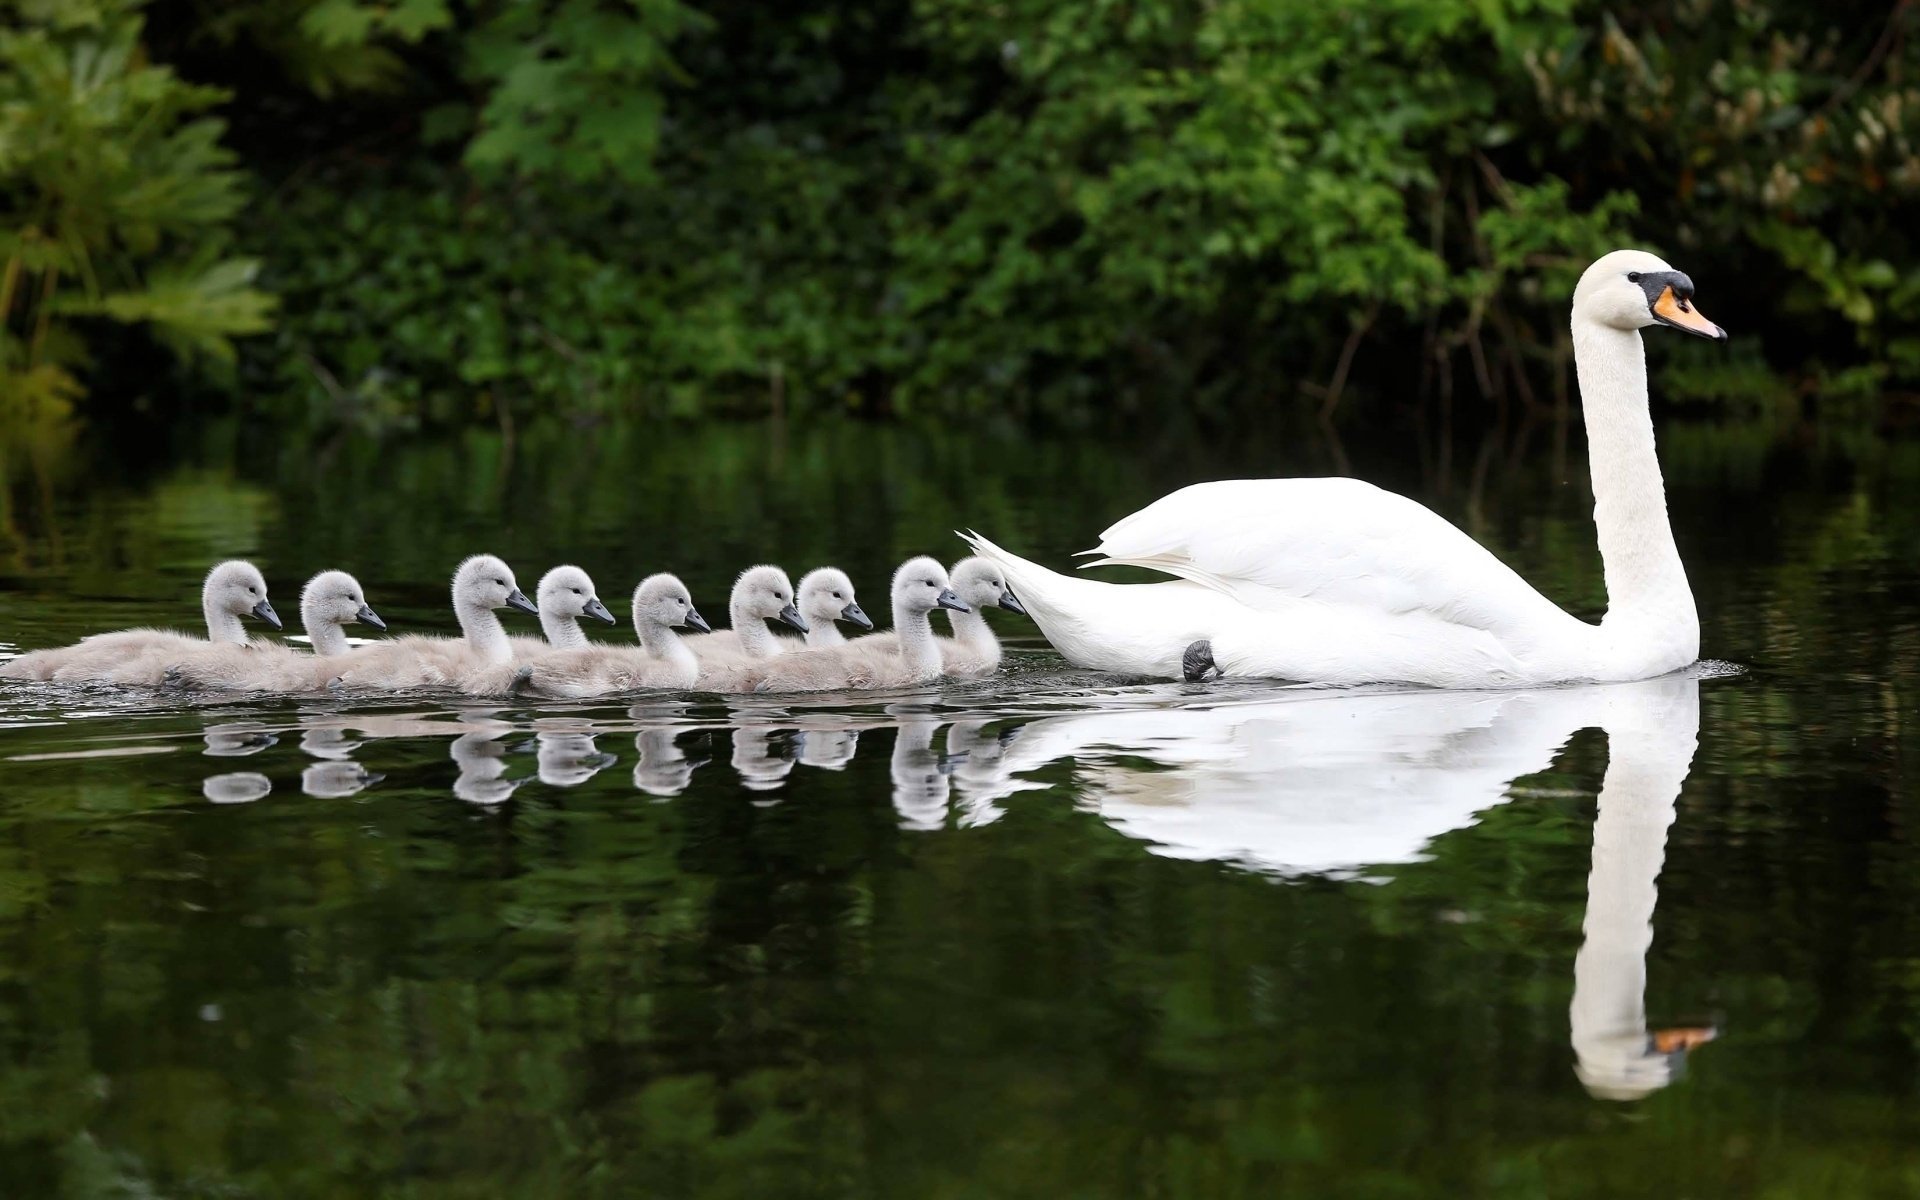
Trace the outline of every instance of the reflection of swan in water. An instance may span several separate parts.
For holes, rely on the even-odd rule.
[[[359,763],[348,760],[315,762],[304,769],[302,775],[302,791],[309,796],[325,799],[336,799],[352,796],[383,779],[384,775],[371,772]]]
[[[960,824],[964,827],[978,827],[998,819],[1002,811],[995,801],[1014,790],[1044,788],[1043,784],[1009,780],[1005,763],[1006,750],[1017,735],[1017,730],[1004,729],[992,734],[985,732],[990,722],[982,720],[962,720],[950,725],[947,732],[947,767],[960,794]]]
[[[255,722],[240,722],[209,726],[202,731],[205,743],[204,755],[218,757],[235,757],[252,755],[276,744],[279,739]]]
[[[1685,1052],[1713,1037],[1711,1028],[1647,1032],[1644,1009],[1645,964],[1666,833],[1698,739],[1698,677],[1675,675],[1634,683],[1486,693],[1439,692],[1369,693],[1294,690],[1273,699],[1201,709],[1141,710],[1048,718],[1022,727],[1003,754],[996,778],[981,777],[969,802],[977,812],[1033,782],[1017,775],[1072,758],[1083,808],[1169,857],[1232,862],[1280,874],[1360,875],[1370,867],[1418,860],[1435,836],[1474,823],[1482,811],[1507,800],[1512,780],[1547,769],[1574,732],[1596,726],[1608,733],[1609,763],[1599,799],[1583,946],[1576,960],[1571,1025],[1579,1078],[1594,1094],[1617,1099],[1644,1095],[1670,1082]],[[970,766],[956,772],[963,784],[977,773]]]
[[[1697,682],[1660,704],[1618,712],[1608,721],[1609,761],[1599,797],[1582,946],[1575,959],[1575,986],[1569,1015],[1578,1078],[1594,1096],[1620,1100],[1638,1099],[1670,1083],[1684,1067],[1686,1053],[1715,1036],[1712,1027],[1647,1030],[1644,998],[1646,963],[1667,832],[1674,819],[1676,798],[1689,770],[1698,734]]]
[[[240,804],[259,800],[270,794],[272,788],[271,781],[264,775],[253,772],[233,772],[208,777],[203,782],[203,796],[213,804]]]
[[[348,736],[348,729],[342,724],[311,725],[303,731],[300,747],[303,752],[313,757],[325,760],[344,761],[350,759],[353,751],[363,744],[360,740]]]
[[[508,800],[523,780],[505,779],[507,748],[498,740],[513,728],[505,722],[497,722],[463,734],[452,740],[449,753],[460,770],[452,789],[458,799],[481,805],[495,805]]]
[[[853,760],[857,753],[859,734],[857,730],[841,728],[803,727],[796,734],[799,763],[809,767],[837,771],[844,770]]]
[[[707,762],[705,758],[689,759],[676,743],[677,736],[684,730],[674,727],[643,728],[635,735],[635,748],[639,756],[633,770],[633,783],[637,789],[650,795],[664,798],[677,796],[689,786],[694,770]]]
[[[599,751],[592,734],[582,730],[541,730],[536,733],[536,749],[539,779],[542,783],[559,787],[574,787],[584,783],[600,771],[618,761],[614,754]]]
[[[929,714],[900,712],[890,766],[893,788],[893,800],[902,830],[938,830],[945,826],[949,799],[950,783],[946,770],[932,747],[932,739],[941,722]]]
[[[739,775],[743,786],[753,791],[773,791],[781,789],[796,763],[792,757],[776,752],[774,740],[781,730],[763,726],[739,726],[734,729],[732,736],[732,765]],[[782,738],[782,749],[787,740]]]

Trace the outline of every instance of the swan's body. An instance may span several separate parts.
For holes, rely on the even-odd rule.
[[[729,596],[729,628],[683,639],[701,667],[700,690],[735,691],[740,667],[799,647],[776,636],[766,622],[778,620],[806,634],[811,630],[795,603],[795,591],[785,571],[776,566],[758,565],[740,574]]]
[[[669,573],[649,577],[636,588],[632,603],[632,618],[640,646],[599,646],[550,653],[518,668],[511,689],[547,697],[586,698],[644,689],[685,689],[693,687],[703,669],[675,628],[685,626],[704,631],[708,628],[682,581]]]
[[[300,604],[302,622],[313,648],[311,653],[278,643],[242,645],[217,644],[196,648],[172,663],[166,673],[167,684],[192,688],[246,690],[292,694],[321,689],[352,661],[352,648],[343,627],[362,621],[384,631],[385,624],[365,601],[363,590],[355,577],[341,571],[325,571],[313,577],[302,590]]]
[[[511,570],[502,560],[490,555],[475,555],[463,561],[453,576],[451,592],[454,611],[463,632],[461,639],[413,635],[362,647],[351,656],[337,677],[342,687],[392,689],[456,685],[475,672],[512,661],[512,643],[494,610],[507,606],[530,614],[538,611],[518,588]]]
[[[239,647],[250,646],[242,618],[253,617],[278,630],[282,626],[268,599],[265,581],[253,564],[235,560],[217,564],[203,581],[202,606],[207,629],[206,639],[171,630],[138,628],[96,635],[69,646],[30,652],[0,666],[0,677],[68,683],[108,683],[154,687],[166,681],[168,668],[180,659],[216,645]]]
[[[1001,566],[982,556],[972,556],[955,564],[951,573],[952,589],[968,610],[947,610],[953,636],[935,639],[942,659],[942,674],[950,678],[975,679],[991,675],[1001,662],[1002,648],[984,614],[987,608],[999,607],[1017,613],[1026,613],[1007,582]],[[895,644],[898,635],[886,631],[858,641],[876,649]]]
[[[942,677],[944,668],[939,644],[928,618],[937,607],[963,613],[970,610],[952,590],[946,570],[932,558],[918,557],[903,564],[896,572],[890,590],[894,622],[894,633],[853,639],[840,646],[795,651],[751,665],[745,672],[744,691],[801,691],[906,687],[932,682]]]
[[[999,563],[1047,638],[1075,665],[1132,674],[1179,676],[1185,644],[1205,640],[1221,673],[1338,683],[1409,682],[1443,686],[1500,686],[1581,679],[1630,680],[1662,674],[1693,662],[1700,648],[1697,612],[1669,525],[1649,411],[1641,328],[1658,322],[1715,339],[1726,335],[1691,309],[1692,283],[1650,253],[1617,250],[1590,266],[1575,291],[1571,326],[1590,448],[1597,532],[1611,603],[1598,626],[1571,617],[1463,532],[1418,503],[1357,481],[1341,479],[1244,480],[1193,485],[1118,522],[1104,533],[1094,565],[1138,565],[1178,576],[1178,582],[1120,586],[1064,577],[974,537],[974,548]]]
[[[552,568],[541,579],[536,590],[535,600],[544,639],[516,636],[509,639],[514,659],[529,659],[553,650],[583,649],[591,645],[580,623],[582,616],[616,627],[617,620],[599,599],[592,578],[578,566],[563,565]]]
[[[838,568],[822,567],[811,571],[799,581],[797,607],[808,625],[804,643],[809,649],[843,645],[847,640],[837,627],[840,621],[849,622],[868,632],[873,631],[873,624],[858,603],[850,578]]]

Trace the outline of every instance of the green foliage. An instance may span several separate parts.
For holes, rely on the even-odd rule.
[[[138,6],[125,0],[100,0],[47,7],[9,4],[0,9],[25,20],[15,29],[0,31],[0,290],[0,382],[40,410],[63,404],[75,394],[73,372],[85,359],[83,344],[67,324],[68,317],[96,317],[146,326],[181,355],[231,361],[233,337],[266,329],[272,301],[250,286],[256,263],[224,253],[230,224],[244,203],[243,177],[222,142],[223,124],[202,114],[224,97],[218,89],[185,84],[170,69],[149,64],[140,51]]]

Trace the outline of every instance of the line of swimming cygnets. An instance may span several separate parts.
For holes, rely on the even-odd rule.
[[[262,574],[247,561],[220,562],[207,575],[201,594],[207,637],[145,627],[96,635],[64,647],[32,651],[0,665],[0,679],[296,694],[326,690],[452,689],[468,695],[585,698],[645,690],[749,692],[893,688],[992,674],[1001,660],[1001,646],[982,613],[991,606],[1025,614],[998,566],[978,556],[957,562],[951,574],[933,557],[910,558],[895,573],[890,587],[894,629],[876,633],[844,571],[826,566],[804,575],[797,590],[783,569],[765,564],[742,572],[730,593],[730,629],[711,630],[679,577],[662,573],[645,578],[632,593],[631,615],[638,646],[590,641],[580,624],[584,618],[617,625],[584,569],[566,564],[546,572],[530,602],[501,558],[483,554],[462,561],[452,578],[452,603],[461,637],[408,635],[354,644],[344,630],[355,623],[386,631],[354,576],[333,569],[314,576],[301,592],[300,613],[312,651],[247,636],[247,617],[281,629]],[[545,639],[510,636],[497,613],[504,608],[538,616]],[[949,613],[952,636],[936,636],[930,618],[937,609]],[[805,639],[775,636],[770,621],[791,626]],[[865,632],[850,639],[839,630],[843,622]]]

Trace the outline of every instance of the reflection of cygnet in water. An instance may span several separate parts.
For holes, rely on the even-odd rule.
[[[343,761],[349,759],[354,751],[362,744],[361,740],[349,737],[346,727],[339,725],[316,725],[306,729],[302,736],[300,747],[303,752],[313,757],[328,760]]]
[[[618,761],[614,754],[598,751],[593,735],[580,731],[541,731],[536,734],[538,777],[542,783],[560,787],[573,787],[584,783],[600,771]]]
[[[674,797],[688,788],[694,769],[708,761],[704,758],[689,760],[676,744],[677,728],[662,727],[642,730],[635,736],[635,747],[639,757],[633,769],[633,784],[639,790],[655,797]]]
[[[1008,746],[1018,738],[1018,728],[1004,729],[993,735],[986,734],[987,720],[954,721],[947,731],[947,767],[959,794],[959,824],[963,827],[983,826],[998,819],[1005,812],[996,801],[1015,791],[1046,788],[1044,784],[1010,779],[1005,764]]]
[[[207,727],[203,732],[205,743],[204,755],[218,757],[235,757],[252,755],[275,744],[278,738],[255,723],[234,723]]]
[[[474,804],[493,805],[507,801],[522,781],[505,779],[507,749],[498,739],[512,728],[507,724],[494,727],[467,733],[453,739],[449,753],[460,770],[452,789],[457,798]]]
[[[1696,682],[1658,707],[1620,713],[1607,722],[1609,762],[1599,796],[1582,945],[1575,959],[1570,1021],[1576,1075],[1593,1096],[1612,1100],[1637,1100],[1673,1082],[1683,1072],[1687,1053],[1715,1036],[1711,1026],[1648,1031],[1645,1010],[1646,955],[1652,940],[1657,891],[1668,829],[1675,818],[1675,804],[1695,751],[1699,720]]]
[[[732,765],[740,776],[743,786],[753,791],[772,791],[780,789],[795,766],[794,758],[775,752],[774,739],[781,731],[772,728],[740,726],[732,734]]]
[[[381,774],[370,772],[359,763],[343,760],[314,763],[306,767],[302,774],[302,792],[309,796],[324,799],[336,799],[352,796],[384,778]]]
[[[798,762],[809,767],[838,771],[846,768],[856,756],[859,732],[849,729],[812,728],[799,730],[795,735],[798,746]]]
[[[272,787],[270,780],[264,775],[253,772],[234,772],[207,777],[203,782],[203,796],[213,804],[238,804],[256,801],[270,794]]]
[[[930,745],[940,722],[927,716],[907,716],[897,728],[890,764],[894,803],[901,828],[908,830],[935,830],[943,828],[946,821],[950,787],[948,775]]]

